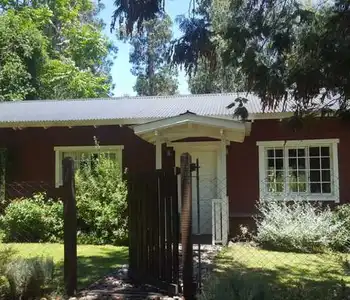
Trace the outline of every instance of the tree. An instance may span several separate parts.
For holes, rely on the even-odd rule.
[[[116,53],[116,48],[106,36],[102,35],[103,23],[96,17],[99,9],[92,0],[76,0],[73,5],[69,0],[24,0],[20,1],[0,0],[0,18],[1,34],[0,60],[2,67],[0,73],[0,101],[9,100],[79,98],[108,96],[113,86],[110,74],[113,57]]]
[[[340,107],[339,114],[349,111],[350,85],[349,81],[350,43],[349,25],[350,21],[350,4],[348,0],[336,0],[328,3],[325,1],[311,8],[308,1],[306,6],[296,0],[229,0],[229,5],[220,19],[205,11],[213,7],[214,12],[220,12],[222,0],[197,0],[197,7],[185,23],[187,27],[182,37],[173,43],[171,58],[173,63],[184,66],[189,74],[195,73],[200,62],[205,59],[214,70],[218,63],[218,57],[222,58],[223,65],[231,67],[242,76],[242,83],[245,90],[256,94],[261,98],[263,107],[273,108],[285,101],[294,101],[294,108],[298,117],[316,111],[329,112],[329,104],[336,104]],[[141,29],[143,20],[149,18],[152,14],[161,12],[164,8],[159,0],[140,1],[131,15],[129,7],[123,4],[129,1],[116,1],[117,8],[115,16],[121,23],[126,22],[130,28],[134,23]]]
[[[136,77],[136,82],[134,89],[138,95],[144,95],[148,96],[159,95],[168,95],[175,94],[177,90],[177,72],[175,69],[171,68],[167,60],[167,53],[172,36],[172,32],[171,28],[172,24],[171,19],[167,16],[160,16],[145,23],[142,31],[139,32],[129,39],[132,47],[130,55],[130,61],[133,66],[130,72]]]
[[[41,73],[47,58],[47,40],[36,23],[33,19],[32,11],[25,9],[18,13],[13,10],[10,10],[0,16],[0,101],[13,100],[20,100],[35,97],[36,91],[39,85],[39,82],[37,74]],[[48,21],[49,17],[48,11],[44,10],[38,10],[35,15],[36,19],[42,22]]]
[[[239,78],[233,68],[228,67],[224,67],[221,63],[218,63],[215,68],[211,68],[208,62],[202,59],[198,64],[197,68],[195,73],[190,76],[188,82],[191,93],[194,94],[219,93],[236,92],[242,91],[242,87]],[[218,61],[221,59],[217,57]]]

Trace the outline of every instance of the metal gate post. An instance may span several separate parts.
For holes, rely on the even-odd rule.
[[[77,290],[77,214],[75,192],[74,162],[71,156],[63,159],[63,188],[64,210],[64,281],[66,293],[70,297],[75,295]]]
[[[192,230],[192,188],[191,165],[191,157],[188,152],[181,155],[181,191],[182,199],[181,222],[181,233],[182,255],[182,265],[183,287],[183,295],[186,300],[191,300],[195,299],[195,288],[193,280],[193,253]]]
[[[197,207],[197,225],[198,245],[198,267],[197,280],[198,292],[201,292],[201,247],[200,236],[201,232],[200,227],[200,215],[201,217],[200,210],[200,195],[199,176],[199,167],[200,169],[198,157],[196,160],[196,164],[194,166],[196,173],[196,187]]]

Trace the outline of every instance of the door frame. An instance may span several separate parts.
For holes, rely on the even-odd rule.
[[[223,204],[222,209],[222,228],[223,236],[220,242],[226,246],[228,240],[229,226],[229,211],[227,189],[227,146],[229,143],[223,138],[218,141],[185,142],[177,142],[167,143],[167,146],[173,147],[175,154],[175,166],[180,166],[180,157],[183,153],[215,151],[217,159],[217,167],[216,165],[217,173],[216,175],[218,183],[217,185],[218,189],[217,194],[219,199],[221,199]],[[181,180],[179,175],[178,182],[179,208],[181,213]],[[213,244],[216,244],[215,238],[213,232]]]

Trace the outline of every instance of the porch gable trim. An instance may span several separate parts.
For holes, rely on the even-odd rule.
[[[245,131],[245,126],[242,122],[238,121],[222,119],[210,117],[201,116],[190,113],[186,113],[186,114],[159,120],[135,126],[134,127],[134,132],[138,135],[143,134],[154,131],[184,124],[191,123],[216,127],[226,129],[233,129],[238,130]]]

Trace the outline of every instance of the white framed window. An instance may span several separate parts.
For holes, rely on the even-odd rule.
[[[74,165],[75,169],[88,165],[92,166],[96,161],[99,154],[105,154],[109,158],[117,161],[120,166],[122,166],[122,151],[124,147],[123,145],[114,145],[110,146],[58,146],[54,147],[55,155],[55,183],[56,187],[62,186],[62,160],[66,157],[72,157],[74,161]]]
[[[259,149],[259,164],[260,198],[291,199],[298,197],[299,199],[323,201],[332,201],[339,202],[339,183],[338,160],[338,147],[339,139],[322,139],[318,140],[303,140],[299,141],[295,140],[281,141],[260,141],[256,143]]]

